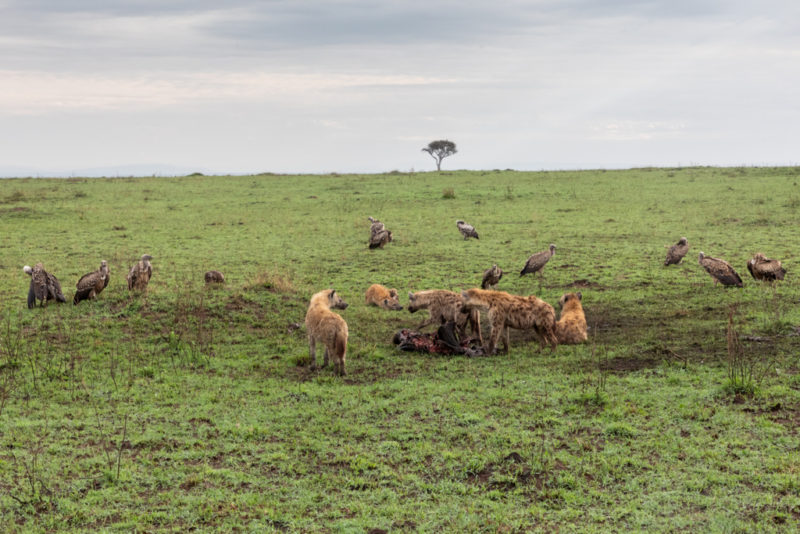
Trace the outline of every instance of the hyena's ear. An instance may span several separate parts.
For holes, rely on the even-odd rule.
[[[389,293],[391,297],[398,297],[398,293],[396,289],[393,288],[389,290]]]
[[[579,292],[577,294],[578,299],[581,300],[582,298],[582,294],[583,293]]]
[[[461,296],[464,298],[468,298],[468,293],[466,291],[462,290],[461,292]]]
[[[330,296],[330,298],[332,298],[335,296],[335,292],[336,290],[335,289],[331,289]]]
[[[413,292],[409,292],[408,295],[409,299],[412,300],[415,298],[414,294]]]

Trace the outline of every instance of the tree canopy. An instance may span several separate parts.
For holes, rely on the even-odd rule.
[[[437,167],[437,171],[441,171],[441,163],[443,159],[457,153],[456,145],[454,142],[447,140],[437,140],[429,143],[427,147],[426,147],[421,150],[430,154],[436,162]]]

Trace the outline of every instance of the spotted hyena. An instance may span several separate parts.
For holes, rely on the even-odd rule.
[[[482,345],[483,341],[480,325],[480,316],[477,310],[462,311],[462,298],[456,293],[445,290],[426,290],[415,293],[409,292],[408,310],[412,313],[422,309],[427,309],[430,316],[417,326],[417,331],[431,324],[442,324],[450,321],[454,322],[460,336],[466,336],[466,328],[469,323],[473,336],[477,336]]]
[[[312,369],[316,369],[316,342],[319,341],[325,345],[324,361],[322,367],[327,366],[330,357],[332,357],[336,374],[345,375],[345,361],[348,336],[348,326],[344,319],[339,315],[331,311],[331,308],[346,309],[348,305],[333,289],[327,289],[312,296],[305,320],[309,343]]]
[[[505,330],[504,349],[508,352],[509,342],[509,328],[522,329],[533,329],[540,341],[542,347],[549,344],[554,350],[558,343],[554,330],[555,324],[555,312],[553,306],[534,296],[517,296],[501,291],[484,290],[476,288],[462,292],[463,311],[480,310],[487,312],[491,327],[491,331],[489,343],[485,348],[486,353],[492,354],[496,351],[497,342]]]
[[[367,305],[374,305],[389,310],[402,310],[403,306],[399,302],[399,296],[397,290],[393,288],[389,289],[379,284],[373,284],[367,289],[365,297],[365,301]]]
[[[587,341],[587,325],[581,301],[582,297],[582,292],[563,294],[559,301],[559,306],[561,309],[560,317],[556,324],[555,329],[557,339],[560,344],[578,344]]]

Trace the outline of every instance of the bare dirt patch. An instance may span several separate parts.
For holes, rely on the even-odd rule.
[[[590,281],[586,279],[578,279],[567,285],[567,287],[577,288],[584,289],[588,288],[600,290],[604,290],[604,288],[599,284],[595,282]]]
[[[662,360],[658,358],[649,357],[645,358],[619,357],[615,357],[610,359],[601,361],[599,366],[601,370],[617,373],[627,373],[658,366]]]

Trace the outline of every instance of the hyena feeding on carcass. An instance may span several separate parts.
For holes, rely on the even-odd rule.
[[[478,310],[462,311],[463,305],[461,297],[455,292],[444,290],[426,290],[415,293],[409,292],[408,310],[412,313],[418,310],[427,309],[430,316],[417,327],[417,331],[431,324],[443,324],[449,321],[454,323],[459,336],[463,338],[466,334],[467,324],[470,325],[473,336],[476,336],[482,345],[483,341],[480,325],[480,316]]]
[[[335,373],[340,376],[345,374],[345,361],[348,336],[348,326],[344,319],[339,315],[331,311],[331,308],[346,309],[348,305],[332,288],[317,293],[312,296],[305,320],[309,342],[311,361],[311,369],[316,369],[316,342],[319,341],[325,345],[324,361],[322,367],[326,367],[331,356],[333,360]]]
[[[505,330],[504,343],[504,349],[507,353],[509,347],[509,328],[526,330],[533,329],[539,339],[542,347],[549,344],[554,351],[558,343],[555,333],[555,310],[551,305],[534,296],[525,297],[512,295],[506,292],[486,290],[475,288],[462,292],[462,310],[467,311],[476,311],[481,310],[487,312],[491,327],[491,332],[488,346],[484,347],[487,354],[491,354],[495,352],[498,340]]]

